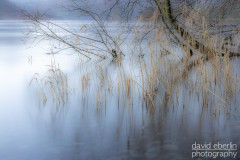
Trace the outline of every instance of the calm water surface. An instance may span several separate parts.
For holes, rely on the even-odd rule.
[[[177,159],[175,160],[192,159],[191,147],[194,142],[203,143],[207,142],[218,143],[234,143],[240,145],[240,116],[239,111],[240,97],[238,96],[231,102],[228,115],[223,111],[220,115],[216,116],[212,114],[212,107],[203,107],[197,97],[187,92],[180,92],[178,105],[174,107],[166,107],[161,103],[154,113],[150,112],[142,101],[139,94],[129,95],[122,93],[118,93],[117,89],[110,91],[104,91],[109,84],[103,80],[103,87],[94,88],[93,82],[98,80],[101,75],[109,76],[113,79],[120,78],[118,65],[108,62],[86,62],[82,63],[78,56],[72,53],[59,55],[55,55],[55,60],[62,70],[68,77],[69,89],[68,100],[65,104],[57,105],[49,98],[44,106],[41,100],[41,90],[35,81],[30,86],[30,83],[35,73],[43,76],[46,75],[52,60],[52,56],[45,54],[50,45],[46,42],[42,42],[39,46],[33,47],[24,37],[22,33],[26,28],[24,22],[18,21],[0,21],[0,160],[50,160],[109,159],[113,160],[134,159]],[[131,72],[138,73],[136,65],[131,65],[126,64],[123,69],[127,76]],[[83,74],[91,78],[87,91],[82,92]],[[110,88],[117,88],[118,84],[113,82]],[[70,24],[75,25],[81,22],[69,22]],[[240,159],[240,152],[237,157]],[[239,64],[239,60],[235,61]],[[97,66],[100,63],[101,67]]]

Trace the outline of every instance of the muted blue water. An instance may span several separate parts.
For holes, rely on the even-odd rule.
[[[101,93],[100,100],[100,105],[96,103],[98,88],[90,87],[89,91],[83,93],[80,88],[83,74],[89,73],[91,78],[98,77],[100,70],[95,67],[96,62],[91,62],[79,63],[78,56],[65,54],[61,55],[56,55],[55,59],[65,74],[69,76],[70,89],[69,94],[69,101],[65,104],[58,106],[51,102],[51,97],[44,106],[39,98],[41,94],[35,82],[30,86],[28,85],[36,72],[44,76],[49,68],[47,65],[51,64],[52,57],[46,54],[46,49],[50,46],[46,41],[33,48],[31,42],[27,41],[22,34],[26,28],[24,22],[18,21],[1,21],[0,24],[0,159],[5,160],[47,160],[112,159],[184,159],[191,159],[191,145],[196,142],[201,143],[209,142],[216,143],[227,143],[231,142],[240,145],[240,140],[239,136],[240,130],[239,100],[238,96],[231,104],[230,114],[222,114],[216,117],[212,113],[211,107],[202,108],[201,104],[196,95],[187,92],[179,91],[179,102],[177,106],[166,108],[163,103],[158,105],[155,113],[150,113],[142,102],[141,98],[138,94],[130,95],[131,102],[124,94],[118,94],[117,90],[104,93],[104,87],[99,89]],[[116,79],[119,77],[118,66],[109,62],[101,63],[103,75],[108,75]],[[126,63],[125,72],[130,72],[130,67]],[[113,88],[117,88],[118,83],[112,83]],[[75,21],[74,25],[81,23]]]

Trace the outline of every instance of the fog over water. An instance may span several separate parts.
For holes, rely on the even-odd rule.
[[[238,108],[240,99],[236,98],[231,102],[229,115],[224,113],[224,109],[217,117],[212,115],[211,110],[218,106],[212,106],[208,108],[202,108],[202,103],[197,96],[179,88],[179,101],[174,106],[164,110],[164,104],[160,103],[155,113],[151,113],[142,102],[141,93],[137,86],[131,88],[131,93],[127,97],[124,86],[118,92],[118,80],[123,76],[127,77],[133,74],[136,81],[140,81],[138,62],[133,59],[124,61],[121,67],[108,61],[98,62],[94,61],[82,62],[76,54],[68,53],[56,55],[54,59],[51,55],[45,54],[50,47],[48,42],[43,42],[34,47],[30,43],[26,42],[22,34],[26,28],[24,21],[0,21],[0,89],[0,141],[0,159],[9,160],[30,160],[69,159],[73,160],[84,159],[171,159],[191,159],[191,145],[196,142],[200,143],[211,142],[227,143],[232,142],[239,144],[239,133],[240,133]],[[46,92],[48,100],[45,106],[42,101],[42,89],[48,89],[49,85],[41,86],[35,81],[29,84],[36,73],[43,77],[48,75],[49,66],[54,61],[58,64],[62,71],[68,76],[69,88],[68,102],[59,106],[51,98],[51,92]],[[57,23],[66,23],[72,27],[84,25],[82,21],[60,21]],[[83,92],[83,77],[90,77],[89,85]],[[104,92],[104,86],[107,86],[111,84],[110,91]],[[107,79],[101,79],[101,75],[106,75]],[[240,64],[238,59],[236,64]]]

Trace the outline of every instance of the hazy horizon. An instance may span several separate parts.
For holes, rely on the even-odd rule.
[[[46,13],[51,17],[55,19],[74,19],[79,18],[79,15],[75,12],[70,12],[65,8],[62,6],[66,6],[70,5],[70,0],[22,0],[1,0],[0,3],[0,19],[21,19],[23,18],[20,11],[23,10],[30,12],[34,12],[38,11]],[[103,4],[103,0],[98,0],[98,5]]]

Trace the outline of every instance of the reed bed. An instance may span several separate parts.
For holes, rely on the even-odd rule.
[[[131,35],[127,42],[117,48],[127,56],[121,55],[113,59],[107,59],[100,62],[96,61],[89,71],[87,68],[81,69],[85,71],[77,76],[79,80],[77,90],[84,100],[90,101],[99,108],[106,105],[108,101],[115,100],[118,105],[131,106],[139,102],[149,110],[153,112],[157,109],[161,108],[178,107],[183,100],[184,95],[189,95],[189,98],[194,97],[198,98],[198,102],[203,108],[212,106],[215,114],[220,105],[226,111],[228,107],[232,105],[233,99],[237,97],[240,89],[240,81],[238,67],[238,57],[229,55],[232,49],[239,50],[240,42],[239,32],[232,36],[231,41],[223,31],[213,35],[213,29],[209,27],[209,20],[205,16],[201,16],[196,12],[192,12],[191,17],[182,20],[189,29],[190,34],[185,35],[185,41],[184,45],[176,44],[164,27],[158,23],[159,15],[155,11],[151,17],[152,21],[142,23],[141,21],[132,26]],[[69,77],[61,71],[60,67],[54,63],[49,66],[49,71],[41,78],[37,73],[33,78],[41,88],[43,96],[41,96],[44,104],[50,99],[54,99],[54,102],[58,105],[66,103],[69,98],[69,92],[70,88],[75,88],[68,82]],[[200,39],[208,49],[202,48],[196,49],[194,55],[190,55],[191,46],[195,45],[191,33],[196,32],[194,25],[196,21],[200,21],[200,25],[197,29],[196,40]],[[45,95],[48,90],[51,94]],[[149,33],[147,34],[139,34],[141,33]]]

